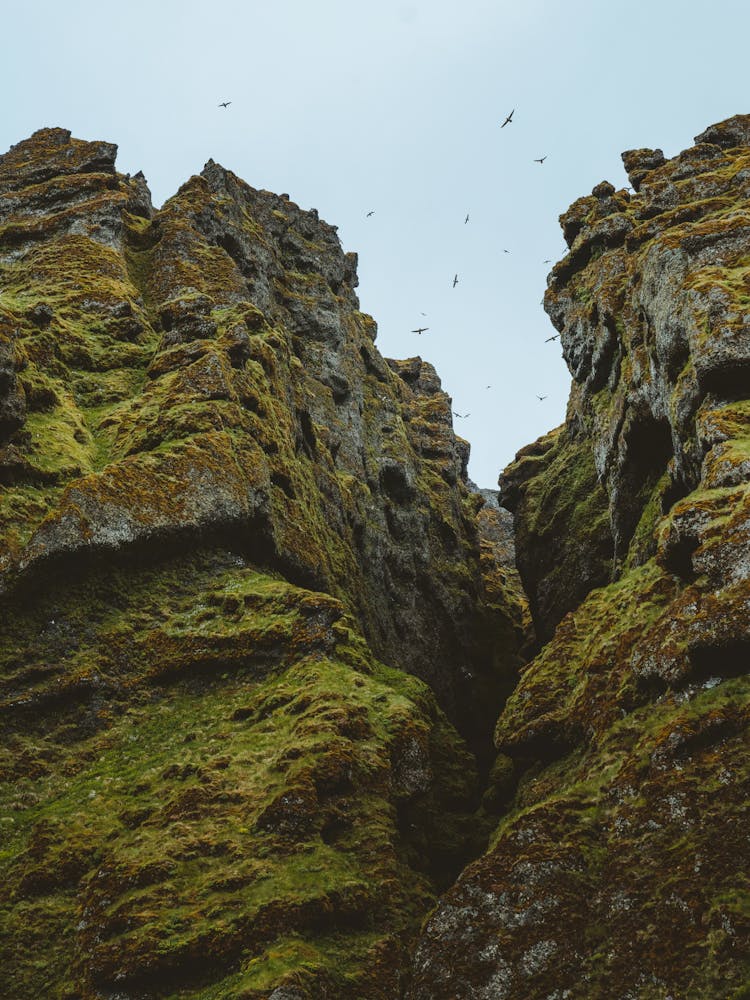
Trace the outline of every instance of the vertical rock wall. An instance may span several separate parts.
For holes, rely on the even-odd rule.
[[[117,174],[114,145],[76,141],[64,130],[47,128],[0,157],[0,706],[4,738],[0,759],[2,997],[398,997],[411,943],[435,896],[487,839],[489,813],[481,807],[475,751],[487,769],[494,716],[514,681],[529,619],[518,578],[503,556],[504,521],[466,482],[468,447],[452,430],[450,404],[433,369],[419,358],[388,363],[374,345],[375,323],[357,308],[355,255],[343,253],[334,229],[287,199],[254,189],[212,162],[155,213],[143,178]]]
[[[667,161],[659,150],[634,150],[623,155],[633,192],[602,183],[560,218],[570,252],[552,271],[545,300],[574,380],[565,426],[523,451],[501,479],[501,496],[516,511],[518,562],[544,648],[526,667],[497,724],[496,745],[522,775],[514,800],[496,830],[488,853],[465,870],[429,919],[417,949],[409,997],[413,1000],[599,998],[652,1000],[745,997],[750,983],[750,894],[745,874],[750,866],[747,832],[750,617],[750,116],[739,116],[707,129],[690,149]]]

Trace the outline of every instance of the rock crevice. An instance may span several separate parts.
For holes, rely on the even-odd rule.
[[[750,862],[744,821],[748,776],[750,589],[750,469],[748,462],[750,241],[750,116],[739,116],[705,130],[692,148],[669,160],[658,150],[640,149],[622,154],[635,194],[603,182],[560,218],[570,252],[551,272],[544,305],[558,331],[573,381],[565,425],[521,451],[501,478],[501,500],[515,511],[517,559],[542,647],[527,666],[497,721],[496,744],[522,777],[485,855],[467,868],[428,919],[415,953],[409,1000],[500,998],[742,998],[748,994],[749,896],[744,874]]]
[[[5,740],[0,758],[0,812],[10,839],[0,852],[3,996],[23,997],[314,996],[382,998],[400,995],[420,919],[461,868],[484,848],[498,806],[481,801],[480,775],[491,769],[494,720],[515,679],[531,627],[525,598],[511,560],[508,520],[467,482],[468,445],[453,433],[450,402],[433,368],[420,358],[389,362],[377,352],[374,321],[358,309],[356,255],[342,251],[335,229],[283,196],[255,190],[212,160],[156,212],[143,177],[117,174],[113,144],[77,141],[64,129],[44,129],[0,157],[0,705]]]
[[[117,174],[114,145],[79,141],[62,129],[42,130],[0,158],[0,713],[7,736],[0,755],[2,957],[8,998],[72,997],[418,1000],[745,998],[750,940],[746,811],[750,625],[750,116],[710,126],[678,157],[645,148],[623,154],[633,192],[602,182],[560,217],[569,252],[552,270],[545,301],[573,379],[565,424],[520,451],[493,493],[467,481],[468,444],[453,433],[450,401],[427,361],[381,357],[373,319],[359,311],[355,256],[342,250],[335,229],[282,196],[255,190],[213,160],[155,212],[144,179]]]

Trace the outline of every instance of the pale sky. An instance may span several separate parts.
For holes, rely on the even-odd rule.
[[[470,476],[489,488],[517,450],[563,421],[570,379],[557,342],[543,343],[554,332],[540,305],[549,268],[564,250],[557,216],[601,180],[627,184],[619,154],[630,147],[655,146],[674,156],[709,124],[749,110],[747,45],[750,34],[750,5],[736,0],[633,0],[619,5],[596,0],[495,0],[378,0],[275,0],[150,0],[29,0],[4,6],[0,90],[6,99],[0,129],[0,152],[44,126],[68,127],[76,137],[117,142],[119,171],[144,171],[158,206],[211,157],[256,187],[284,193],[338,227],[344,249],[358,252],[361,307],[379,323],[378,347],[386,357],[420,356],[434,364],[457,412],[471,415],[455,421],[456,430],[471,442]],[[501,131],[500,122],[514,108],[513,123]],[[421,338],[409,331],[420,325],[430,328]]]

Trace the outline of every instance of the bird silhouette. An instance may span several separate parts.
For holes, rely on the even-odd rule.
[[[507,249],[504,249],[503,253],[510,254],[511,252],[511,251]]]
[[[226,109],[233,102],[229,101],[225,101],[218,104],[218,108],[219,107]]]
[[[459,279],[457,274],[455,274],[454,277],[452,284],[452,287],[456,288],[455,287],[457,284]]]
[[[455,411],[451,411],[455,417],[463,419],[469,417],[471,413],[461,414]]]
[[[467,224],[469,221],[470,216],[469,213],[467,213],[465,219],[465,223],[463,224]]]
[[[515,109],[513,109],[503,122],[500,127],[504,128],[507,124],[512,123],[512,119]]]
[[[551,262],[551,259],[546,259],[542,262],[546,264]]]
[[[428,330],[430,328],[425,327],[422,327],[414,329],[411,332],[415,333],[420,335]]]
[[[373,210],[366,213],[366,218],[368,218],[374,215],[374,210]]]
[[[557,334],[546,338],[545,343],[553,341],[559,338],[560,334],[559,333]]]
[[[547,395],[545,395],[541,396],[537,395],[538,400],[541,401],[545,400],[547,397],[548,399]]]
[[[540,164],[543,164],[547,157],[547,155],[544,156],[533,160],[533,162],[536,162]]]

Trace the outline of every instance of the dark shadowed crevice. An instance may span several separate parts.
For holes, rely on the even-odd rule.
[[[317,451],[317,440],[315,432],[313,420],[310,414],[307,410],[298,410],[297,415],[299,430],[297,441],[297,448],[303,450],[309,459],[313,461],[316,459]]]
[[[698,545],[698,538],[693,535],[682,535],[677,540],[673,541],[666,547],[662,556],[663,563],[666,569],[678,576],[687,583],[693,582],[696,577],[692,562],[692,555]]]
[[[697,483],[691,483],[673,474],[672,475],[669,482],[662,495],[661,504],[661,509],[663,514],[667,514],[675,504],[686,496],[696,487]]]
[[[688,649],[688,655],[691,667],[691,680],[701,682],[714,678],[728,678],[742,676],[750,672],[750,639],[738,639],[719,644],[695,644]]]
[[[646,505],[654,489],[666,470],[673,453],[672,432],[666,420],[657,420],[650,416],[632,424],[626,433],[625,444],[625,460],[620,471],[618,491],[618,502],[614,518],[619,553],[625,553]]]
[[[587,381],[587,390],[592,394],[599,392],[610,380],[615,363],[615,357],[619,344],[619,338],[615,322],[612,317],[605,315],[602,325],[599,329],[596,346],[592,360],[592,370]]]
[[[407,505],[414,497],[415,491],[407,476],[404,468],[396,463],[390,463],[383,466],[380,471],[379,478],[380,487],[389,498],[399,505]]]
[[[712,393],[724,401],[729,402],[740,400],[747,398],[748,385],[750,385],[750,360],[739,357],[733,357],[724,365],[713,364],[710,368],[703,370],[699,367],[697,371],[698,383],[702,394]]]
[[[666,377],[670,383],[675,383],[678,377],[688,362],[690,355],[690,350],[688,341],[684,331],[680,328],[679,332],[674,335],[670,341],[664,357],[664,368]]]
[[[294,499],[296,495],[291,479],[285,474],[281,472],[273,472],[270,477],[273,484],[282,490],[287,497]]]

